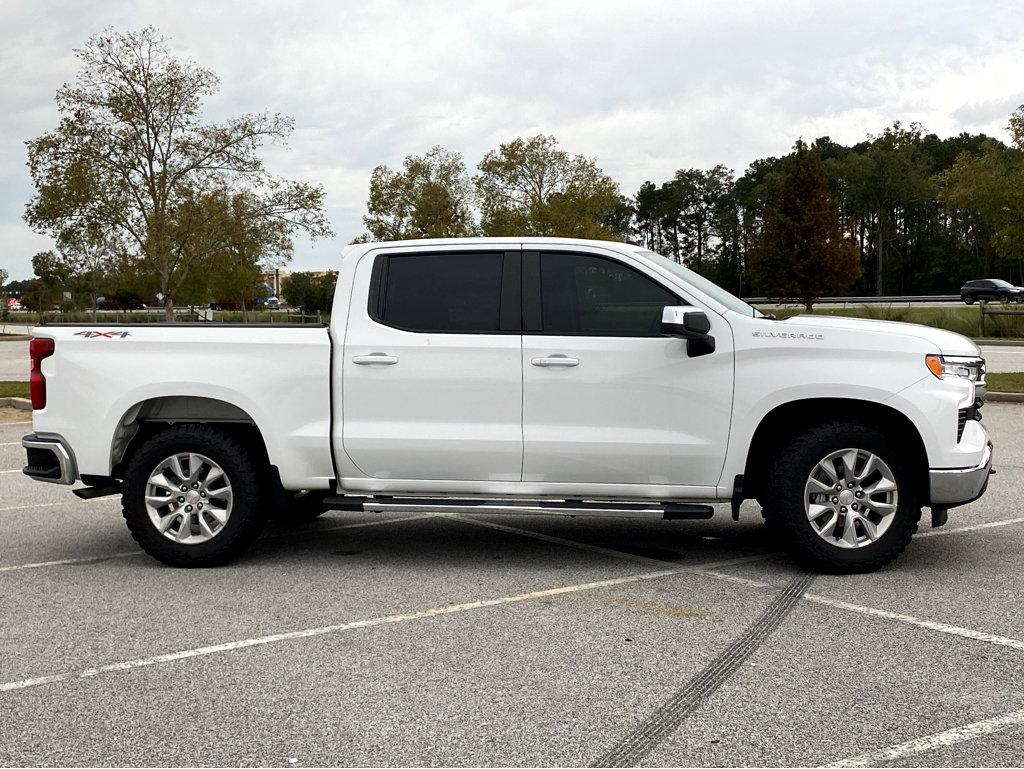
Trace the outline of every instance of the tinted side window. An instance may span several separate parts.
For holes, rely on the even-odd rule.
[[[601,336],[658,336],[663,308],[684,303],[670,292],[633,269],[611,260],[576,254],[544,253],[540,255],[541,311],[543,334],[577,334]]]
[[[431,253],[387,257],[383,267],[378,311],[380,320],[388,325],[411,331],[449,333],[496,333],[499,329],[503,255],[499,253]]]

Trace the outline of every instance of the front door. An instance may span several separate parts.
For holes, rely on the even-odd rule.
[[[400,480],[520,481],[522,464],[522,397],[519,251],[470,251],[451,248],[446,250],[400,251],[366,255],[355,269],[353,296],[371,296],[368,305],[354,302],[349,311],[342,364],[342,443],[345,454],[362,474],[374,478]]]
[[[685,340],[663,336],[658,331],[664,306],[687,304],[639,263],[629,264],[625,257],[553,251],[523,254],[524,302],[523,368],[524,388],[524,481],[549,483],[717,486],[723,468],[730,421],[733,380],[733,348],[730,328],[721,316],[708,310],[717,351],[701,357],[688,358]]]

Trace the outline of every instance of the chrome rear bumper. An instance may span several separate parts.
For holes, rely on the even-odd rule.
[[[22,444],[27,453],[27,464],[23,469],[23,473],[38,481],[68,485],[74,484],[77,479],[77,468],[73,452],[60,435],[45,435],[31,434],[23,437]]]
[[[929,471],[930,495],[930,505],[934,507],[949,508],[969,503],[979,498],[986,490],[991,471],[993,446],[990,441],[986,446],[982,463],[975,467],[954,469],[933,469]]]

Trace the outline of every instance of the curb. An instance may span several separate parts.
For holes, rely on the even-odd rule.
[[[2,397],[0,400],[0,407],[6,406],[25,411],[32,411],[31,401],[29,399],[14,397]]]
[[[1014,393],[988,392],[986,396],[986,402],[1019,403],[1024,403],[1024,393]]]

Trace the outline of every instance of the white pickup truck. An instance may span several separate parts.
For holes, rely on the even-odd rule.
[[[709,518],[715,502],[758,500],[767,523],[805,563],[832,571],[867,571],[888,563],[907,546],[927,505],[933,527],[945,523],[947,509],[975,500],[986,490],[993,448],[980,418],[985,369],[976,344],[956,334],[918,325],[817,316],[773,320],[668,258],[628,244],[549,238],[501,238],[410,241],[353,245],[344,250],[329,326],[180,324],[39,326],[30,344],[34,434],[25,437],[27,475],[44,482],[86,485],[74,492],[83,498],[121,493],[126,524],[143,549],[168,565],[203,566],[224,563],[252,544],[270,514],[313,516],[326,509],[427,511],[460,508],[492,512]]]

